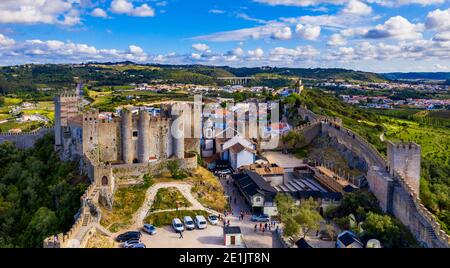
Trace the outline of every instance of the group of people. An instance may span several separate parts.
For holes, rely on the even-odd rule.
[[[277,226],[275,221],[272,221],[269,223],[266,222],[265,224],[259,223],[259,227],[258,229],[258,224],[255,224],[254,229],[255,232],[258,232],[258,230],[264,234],[266,232],[271,232],[274,227],[277,227],[275,228],[276,232],[278,230],[278,226]]]

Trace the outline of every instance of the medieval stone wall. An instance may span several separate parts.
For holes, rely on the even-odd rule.
[[[2,143],[8,141],[16,145],[17,148],[22,149],[27,149],[33,147],[36,141],[42,138],[47,134],[53,132],[53,128],[43,127],[39,129],[31,132],[25,133],[0,133],[0,143]]]

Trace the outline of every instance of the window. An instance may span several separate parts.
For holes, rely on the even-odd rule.
[[[133,137],[138,137],[138,131],[133,131]]]
[[[258,198],[255,198],[255,202],[259,202],[257,203],[261,202],[261,198],[260,197],[256,197]]]

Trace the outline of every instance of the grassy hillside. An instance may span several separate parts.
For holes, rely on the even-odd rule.
[[[301,96],[295,95],[288,98],[287,102],[305,105],[318,114],[341,117],[345,126],[353,130],[371,142],[382,154],[386,155],[386,146],[380,139],[380,134],[384,133],[387,138],[397,142],[404,141],[404,142],[413,141],[421,145],[422,149],[421,188],[420,196],[424,205],[437,216],[445,230],[450,233],[450,129],[446,112],[439,112],[415,111],[393,110],[389,112],[381,110],[367,110],[346,104],[334,95],[327,94],[319,90],[306,90]],[[290,115],[293,119],[295,114]]]
[[[321,79],[358,80],[372,82],[384,81],[385,79],[377,74],[343,69],[314,69],[280,68],[263,67],[259,68],[243,68],[217,67],[197,65],[140,65],[129,62],[122,63],[94,63],[83,65],[57,64],[29,65],[0,67],[0,94],[16,93],[29,94],[36,96],[49,96],[54,91],[73,89],[77,80],[87,81],[94,86],[105,86],[124,85],[132,83],[147,83],[153,80],[159,80],[176,83],[215,84],[220,84],[219,77],[246,76],[260,76],[255,80],[250,85],[263,85],[277,87],[287,86],[293,84],[290,78]],[[50,92],[37,91],[38,88],[52,88]]]

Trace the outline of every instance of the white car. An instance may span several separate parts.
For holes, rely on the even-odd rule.
[[[216,225],[218,224],[218,217],[215,215],[212,214],[208,216],[208,221],[211,223],[209,224]]]
[[[190,216],[185,216],[183,219],[184,225],[186,229],[191,230],[195,229],[195,226],[194,222]]]
[[[205,229],[207,227],[207,223],[206,219],[202,216],[201,215],[197,215],[194,220],[195,223],[198,229]]]
[[[217,174],[222,175],[228,175],[232,173],[230,169],[223,169],[225,170],[221,170],[217,172]]]
[[[129,240],[124,243],[123,246],[125,248],[129,248],[133,247],[133,246],[141,243],[141,241],[136,239],[137,240],[132,239],[134,240]]]
[[[184,231],[184,227],[180,219],[178,218],[176,218],[172,220],[172,225],[173,229],[177,232],[182,232]]]

